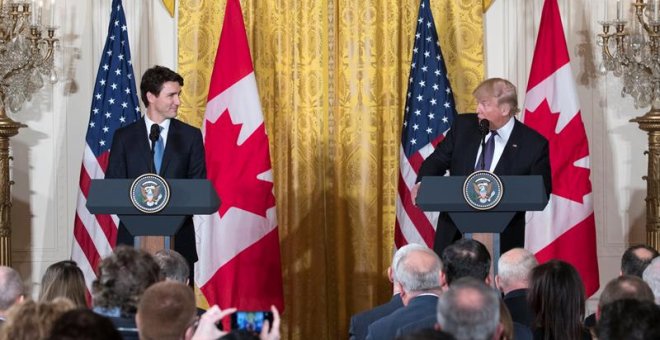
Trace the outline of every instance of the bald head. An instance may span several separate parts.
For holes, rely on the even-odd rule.
[[[642,244],[629,247],[624,253],[621,260],[621,271],[622,275],[633,275],[641,278],[645,269],[651,261],[659,255],[657,250],[647,245]]]
[[[498,262],[498,267],[499,271],[496,279],[497,287],[505,293],[505,294],[513,290],[528,288],[529,286],[529,275],[534,267],[538,265],[537,259],[535,257],[531,252],[523,248],[515,248],[508,251],[501,256]]]
[[[0,266],[0,316],[4,316],[7,309],[8,309],[17,302],[21,300],[24,294],[24,289],[23,282],[17,271],[10,267],[4,266]]]

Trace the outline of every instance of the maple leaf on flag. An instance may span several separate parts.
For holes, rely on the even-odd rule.
[[[207,138],[206,159],[209,179],[213,181],[216,190],[221,200],[219,211],[221,218],[232,207],[248,211],[265,217],[268,209],[275,206],[275,200],[272,181],[260,179],[271,171],[270,158],[254,157],[252,155],[261,155],[267,153],[268,143],[264,125],[259,126],[241,146],[236,143],[243,124],[234,124],[228,111],[224,111],[215,123],[210,123],[207,119],[205,128]]]
[[[565,198],[582,204],[584,196],[591,193],[590,169],[575,164],[589,156],[588,145],[586,141],[586,136],[583,132],[583,125],[580,114],[576,114],[557,134],[556,130],[560,112],[552,112],[546,98],[540,104],[534,112],[526,110],[526,115],[534,115],[534,119],[525,119],[525,123],[544,136],[549,142],[549,148],[552,178],[552,193]]]

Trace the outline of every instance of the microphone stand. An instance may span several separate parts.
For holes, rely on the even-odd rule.
[[[484,119],[479,122],[479,127],[481,134],[481,146],[480,163],[480,167],[482,170],[486,170],[485,167],[485,151],[486,143],[485,138],[488,133],[489,129],[489,121],[485,119]]]

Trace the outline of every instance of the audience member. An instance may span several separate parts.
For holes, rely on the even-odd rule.
[[[390,266],[387,271],[389,280],[393,285],[393,295],[389,302],[378,306],[374,308],[357,314],[352,317],[350,321],[349,332],[349,339],[354,340],[362,340],[366,339],[368,326],[375,321],[383,317],[388,315],[399,308],[403,307],[403,303],[401,299],[398,282],[394,275],[394,270],[402,255],[403,251],[400,249],[395,252]]]
[[[54,323],[56,319],[69,310],[75,309],[75,304],[67,298],[59,297],[49,302],[36,302],[31,300],[27,300],[20,304],[16,304],[9,309],[6,320],[0,332],[0,339],[15,340],[41,340],[45,339],[49,336]]]
[[[621,261],[621,275],[633,275],[641,278],[644,270],[653,259],[659,255],[657,250],[647,245],[641,244],[629,247],[622,256]]]
[[[185,283],[170,281],[164,281],[153,284],[145,290],[140,299],[137,310],[136,319],[140,340],[175,340],[182,339],[192,325],[196,315],[195,299],[193,291]],[[191,328],[188,336],[192,336],[192,330]]]
[[[431,328],[419,330],[409,334],[397,337],[396,340],[456,340],[452,335],[442,331]]]
[[[24,293],[25,291],[22,279],[17,271],[10,267],[0,266],[0,324],[1,326],[7,316],[7,312],[14,304],[22,302],[24,298]]]
[[[490,255],[484,245],[476,240],[463,238],[457,241],[446,248],[442,254],[443,272],[445,284],[449,286],[456,280],[463,277],[471,277],[484,282],[490,285],[489,271],[490,273],[491,259]]]
[[[621,299],[603,306],[596,328],[596,335],[599,340],[651,340],[660,339],[660,307],[654,303],[649,301],[640,301],[632,299]]]
[[[187,285],[189,284],[190,269],[186,260],[181,254],[173,250],[162,249],[155,253],[154,258],[156,262],[159,266],[162,274],[166,280],[169,280],[183,283]]]
[[[532,270],[538,263],[534,255],[529,251],[523,248],[515,248],[508,251],[501,256],[498,262],[498,273],[495,279],[496,286],[504,295],[503,300],[511,315],[513,321],[521,324],[531,329],[533,314],[527,302],[527,298],[529,285],[529,276]]]
[[[102,260],[98,269],[98,276],[92,285],[92,299],[95,312],[110,318],[125,339],[137,339],[138,335],[135,320],[135,316],[139,300],[144,291],[153,284],[161,280],[160,268],[151,255],[143,250],[121,245],[116,248],[112,254]]]
[[[437,305],[437,319],[440,329],[452,335],[458,340],[493,340],[500,339],[503,329],[500,323],[500,298],[498,292],[484,283],[483,279],[479,280],[472,277],[464,277],[453,282],[448,289],[440,298]]]
[[[531,309],[534,314],[534,320],[532,326],[532,330],[535,340],[541,339],[545,340],[560,339],[591,339],[590,333],[583,325],[585,310],[585,295],[583,283],[574,267],[564,261],[552,260],[533,268],[530,277],[530,286],[528,294],[528,298]]]
[[[400,292],[404,307],[400,308],[388,315],[372,323],[368,328],[367,339],[382,340],[394,339],[396,335],[406,335],[396,333],[400,328],[414,322],[424,321],[415,329],[410,329],[411,332],[419,329],[433,327],[436,322],[432,316],[437,304],[438,298],[442,291],[442,284],[441,277],[442,263],[435,252],[425,246],[417,244],[408,244],[400,249],[401,257],[394,270],[394,276]]]
[[[610,281],[603,290],[600,296],[596,314],[596,319],[599,319],[602,308],[606,305],[618,300],[627,299],[631,299],[639,301],[647,301],[654,302],[654,296],[652,291],[644,281],[638,277],[629,275],[622,275]]]
[[[43,276],[41,282],[41,287],[39,297],[39,301],[51,301],[57,297],[66,297],[76,304],[80,308],[88,308],[87,301],[85,296],[86,288],[83,274],[81,270],[74,261],[65,260],[55,263],[49,266]]]
[[[229,340],[254,339],[254,336],[248,333],[238,331],[226,332],[219,330],[215,325],[227,316],[235,312],[236,308],[231,308],[222,310],[216,305],[208,309],[200,318],[191,340],[209,340],[216,339]],[[279,312],[275,306],[271,306],[271,311],[273,315],[273,321],[272,325],[266,320],[260,333],[258,339],[263,340],[279,340],[281,336],[280,331],[280,317]]]
[[[86,308],[80,308],[66,311],[56,319],[52,327],[50,335],[46,340],[123,340],[120,334],[115,328],[110,319],[95,313],[91,310]]]
[[[660,305],[660,257],[656,257],[646,268],[643,273],[643,279],[649,286],[653,292],[655,297],[655,303]]]

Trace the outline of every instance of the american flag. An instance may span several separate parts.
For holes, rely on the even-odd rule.
[[[81,169],[77,206],[74,224],[74,237],[72,257],[83,271],[88,289],[95,278],[95,269],[101,258],[111,253],[116,241],[118,218],[114,215],[92,215],[85,206],[91,180],[104,178],[114,133],[118,128],[132,123],[140,118],[139,104],[133,75],[126,21],[121,0],[113,0],[108,33],[97,74],[90,111],[90,115]]]
[[[419,9],[406,101],[401,141],[399,182],[396,209],[395,244],[397,248],[409,243],[418,243],[433,247],[435,228],[438,216],[438,212],[424,212],[414,206],[410,196],[410,191],[415,182],[419,168],[424,159],[433,152],[436,145],[441,142],[451,125],[456,114],[454,98],[449,82],[431,9],[429,0],[422,0]]]

